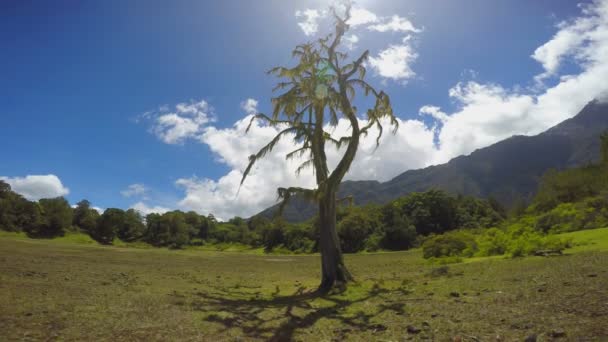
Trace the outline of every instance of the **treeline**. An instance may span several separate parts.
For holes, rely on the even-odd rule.
[[[306,223],[292,224],[280,218],[270,220],[259,215],[247,220],[236,216],[226,222],[219,222],[211,215],[205,216],[192,212],[173,211],[162,214],[150,214],[144,217],[134,209],[125,210],[110,208],[99,214],[87,200],[82,200],[73,209],[64,198],[42,199],[37,202],[29,201],[11,190],[9,185],[0,180],[0,229],[17,232],[22,231],[35,238],[52,238],[72,232],[80,232],[88,234],[99,243],[112,244],[116,239],[126,242],[145,242],[155,246],[178,248],[188,245],[219,244],[240,244],[269,251],[273,250],[303,253],[317,252],[319,229],[317,218]],[[372,205],[361,207],[343,207],[339,209],[337,225],[339,237],[344,251],[350,253],[366,250],[373,251],[381,249],[396,250],[406,249],[418,244],[421,237],[462,228],[477,228],[495,225],[505,219],[504,211],[496,201],[488,201],[462,196],[453,196],[441,191],[434,190],[422,193],[415,193],[382,206]]]
[[[15,232],[25,232],[29,236],[35,238],[52,238],[75,232],[86,233],[101,244],[111,244],[118,239],[124,242],[145,242],[155,246],[165,246],[173,248],[180,248],[191,243],[197,239],[205,239],[209,233],[217,223],[213,216],[202,216],[192,211],[188,212],[174,211],[161,214],[150,214],[144,217],[137,211],[133,209],[125,210],[114,208],[107,209],[101,214],[91,207],[90,202],[82,199],[73,209],[65,199],[61,197],[48,199],[42,199],[36,202],[29,201],[13,191],[7,183],[0,181],[0,229]]]
[[[608,226],[608,133],[601,137],[601,159],[599,163],[562,171],[549,170],[542,178],[537,194],[530,205],[508,215],[498,202],[462,196],[453,196],[438,190],[410,194],[384,205],[369,205],[361,207],[340,207],[337,214],[337,230],[343,251],[349,253],[381,250],[402,250],[422,245],[425,257],[452,257],[508,254],[516,256],[530,254],[542,248],[563,249],[566,244],[549,236],[555,233]],[[291,224],[280,218],[272,220],[259,216],[248,219],[236,217],[226,222],[219,222],[211,215],[205,216],[192,212],[173,211],[162,214],[150,214],[144,217],[137,210],[107,209],[100,215],[85,199],[72,208],[64,198],[42,199],[36,202],[29,201],[13,191],[7,183],[0,181],[0,229],[17,232],[22,231],[35,238],[52,238],[71,232],[83,232],[102,244],[112,244],[118,241],[129,242],[144,242],[154,246],[176,248],[192,245],[240,245],[272,251],[306,253],[318,251],[319,223],[316,217],[305,223]]]

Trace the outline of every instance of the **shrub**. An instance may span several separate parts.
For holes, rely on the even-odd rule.
[[[426,240],[423,244],[423,255],[426,259],[433,257],[437,258],[455,256],[472,256],[474,252],[477,248],[475,239],[472,234],[465,232],[455,232],[452,233],[434,236]]]

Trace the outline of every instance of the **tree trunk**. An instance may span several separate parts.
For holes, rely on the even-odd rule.
[[[320,234],[320,246],[322,269],[322,279],[319,288],[320,292],[328,292],[335,287],[341,287],[346,283],[353,279],[344,264],[339,240],[336,229],[336,201],[335,192],[329,190],[319,204]]]

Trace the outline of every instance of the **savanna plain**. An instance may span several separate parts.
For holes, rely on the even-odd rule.
[[[563,234],[573,239],[573,247],[564,251],[563,256],[514,258],[494,257],[468,259],[465,263],[438,265],[422,258],[420,249],[399,252],[347,255],[346,260],[356,280],[344,290],[321,296],[313,292],[318,284],[319,255],[265,255],[254,251],[226,252],[191,250],[144,249],[86,244],[86,239],[32,240],[19,235],[6,233],[0,239],[0,340],[20,340],[75,341],[79,340],[116,341],[142,340],[151,341],[343,341],[391,341],[412,340],[467,341],[581,340],[608,341],[608,228]]]

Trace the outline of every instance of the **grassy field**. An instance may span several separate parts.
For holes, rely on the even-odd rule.
[[[56,240],[31,240],[18,235],[4,234],[0,236],[0,340],[68,340],[115,341],[122,340],[171,341],[246,341],[250,340],[365,341],[433,340],[442,341],[523,341],[526,337],[537,335],[539,341],[562,340],[608,340],[608,228],[567,234],[579,245],[561,257],[534,257],[515,259],[490,258],[446,266],[433,265],[422,259],[420,251],[355,255],[347,255],[346,260],[357,281],[344,292],[321,298],[310,294],[319,281],[319,256],[284,256],[249,253],[104,247],[73,237]]]

